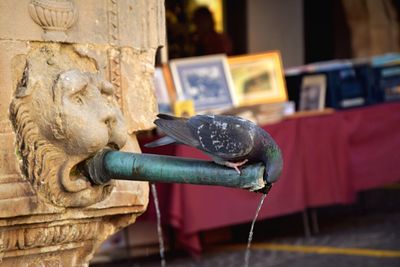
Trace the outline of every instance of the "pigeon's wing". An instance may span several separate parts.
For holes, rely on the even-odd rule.
[[[199,145],[197,138],[194,138],[190,129],[187,123],[188,119],[175,117],[169,115],[163,114],[159,114],[158,117],[154,122],[165,134],[172,138],[176,140],[176,142],[196,147]]]
[[[194,136],[197,136],[199,144],[198,148],[212,155],[214,155],[226,160],[236,160],[247,157],[254,147],[254,141],[255,131],[254,124],[246,120],[232,116],[218,116],[198,115],[189,119],[187,123],[192,131]]]
[[[177,141],[173,138],[167,135],[167,136],[162,137],[156,140],[145,144],[144,146],[149,148],[153,148],[155,147],[167,145],[176,143]]]

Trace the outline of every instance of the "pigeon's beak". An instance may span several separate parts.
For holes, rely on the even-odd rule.
[[[282,164],[278,165],[280,166],[276,166],[272,165],[269,171],[269,174],[266,175],[266,177],[264,176],[265,181],[268,183],[272,183],[276,182],[279,178],[282,172]]]
[[[264,176],[264,180],[268,183],[273,183],[277,181],[281,175],[283,167],[283,161],[281,152],[279,148],[278,147],[274,154],[270,158],[268,163],[267,161],[267,167]]]

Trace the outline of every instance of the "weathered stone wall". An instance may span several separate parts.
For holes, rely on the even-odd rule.
[[[152,82],[156,49],[165,43],[164,4],[162,0],[1,0],[0,5],[0,215],[0,266],[86,266],[94,252],[107,237],[123,227],[134,222],[136,217],[145,210],[148,200],[148,184],[143,182],[120,181],[104,186],[95,186],[76,173],[76,165],[106,145],[117,146],[123,150],[135,152],[140,151],[135,135],[136,131],[150,128],[157,111]]]

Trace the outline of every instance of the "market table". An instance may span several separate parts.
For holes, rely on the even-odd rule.
[[[351,204],[355,199],[357,192],[382,186],[400,181],[400,102],[383,104],[314,116],[299,117],[285,120],[275,124],[263,126],[274,138],[282,149],[284,161],[284,168],[281,178],[272,188],[259,215],[259,220],[298,212],[309,208],[337,204]],[[158,188],[163,222],[175,228],[177,240],[190,252],[197,253],[201,252],[200,232],[209,229],[249,222],[253,219],[261,195],[243,190],[213,186],[205,186],[182,184],[158,184]],[[169,146],[154,149],[142,148],[144,153],[162,154],[207,159],[205,155],[195,149],[181,145]],[[154,218],[154,208],[152,203],[143,218]],[[142,144],[150,140],[143,139]]]

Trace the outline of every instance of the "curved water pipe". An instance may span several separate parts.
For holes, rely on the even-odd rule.
[[[81,170],[92,183],[99,185],[109,182],[111,179],[174,183],[196,184],[201,185],[213,185],[229,187],[240,188],[255,192],[267,193],[272,185],[263,179],[265,168],[262,163],[249,164],[242,167],[240,174],[233,169],[222,166],[210,161],[152,154],[144,154],[123,152],[106,149],[99,152],[93,157],[85,161],[81,166]]]

